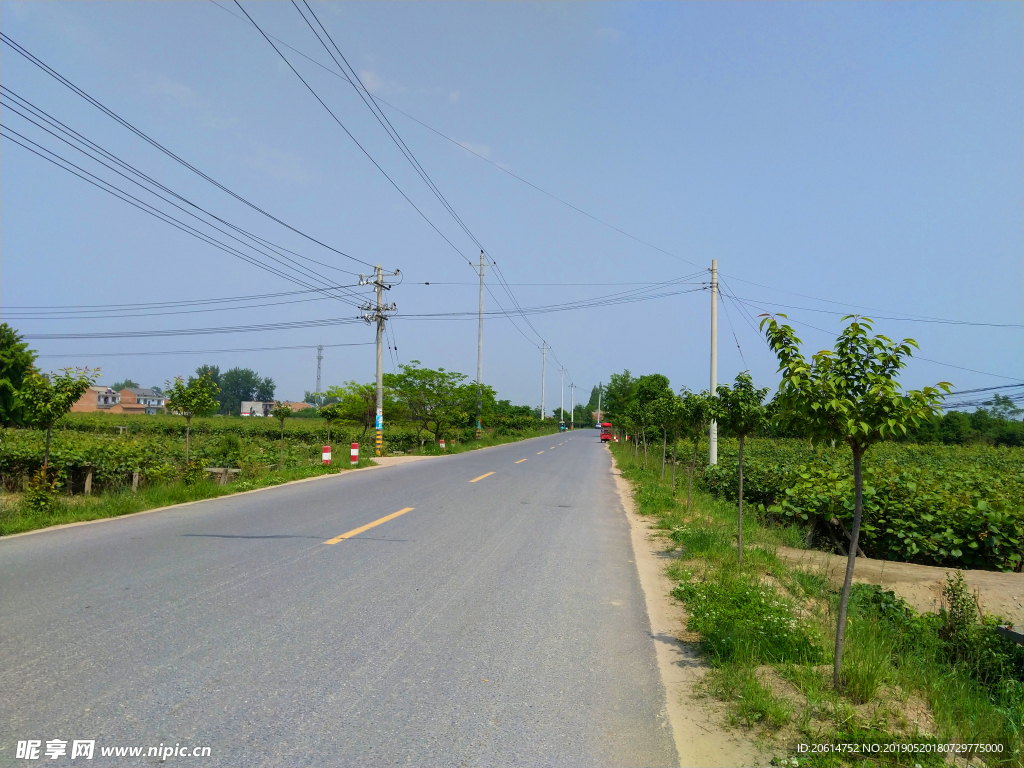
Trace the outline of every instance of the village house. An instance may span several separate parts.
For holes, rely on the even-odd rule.
[[[135,388],[127,388],[117,392],[108,387],[91,386],[71,408],[73,413],[104,412],[123,414],[155,414],[163,411],[166,401],[166,396],[151,389]]]

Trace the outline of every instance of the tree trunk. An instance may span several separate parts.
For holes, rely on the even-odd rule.
[[[699,443],[694,439],[694,447],[692,461],[689,470],[689,474],[686,505],[688,513],[689,512],[691,500],[692,483],[695,467]]]
[[[186,415],[186,463],[190,462],[189,461],[190,449],[190,422],[191,416]]]
[[[661,480],[664,480],[666,460],[667,438],[667,430],[663,428],[663,452],[662,457],[661,476]]]
[[[743,511],[743,452],[745,435],[739,434],[739,441],[738,488],[738,561],[741,566],[742,563],[743,541],[742,533]]]
[[[327,441],[328,447],[330,444],[331,426],[331,422],[329,419],[328,422]]]
[[[848,606],[855,566],[862,514],[862,459],[864,448],[856,447],[853,450],[853,461],[855,492],[855,505],[850,547],[848,555],[844,583],[841,594],[838,613],[834,657],[833,684],[835,689],[839,690],[841,682],[842,662],[842,657]]]
[[[676,473],[677,461],[678,439],[678,429],[674,433],[674,445],[673,454],[672,475],[671,479],[672,485],[672,496],[675,497],[676,487]]]
[[[46,444],[44,458],[44,476],[48,476],[47,472],[48,470],[48,464],[50,449],[52,425],[48,425],[46,435]]]
[[[284,422],[282,419],[281,430],[281,440],[280,444],[279,465],[279,471],[283,471],[283,449],[284,427]]]
[[[646,430],[645,428],[643,437],[644,449],[644,469],[646,470],[648,467],[648,442],[646,439]]]

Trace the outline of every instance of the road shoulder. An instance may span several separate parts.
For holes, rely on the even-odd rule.
[[[646,520],[637,514],[630,485],[613,462],[611,470],[621,502],[630,526],[634,557],[645,599],[660,672],[666,692],[667,710],[680,763],[683,767],[721,768],[766,765],[772,755],[760,751],[752,741],[721,725],[725,715],[721,707],[710,700],[694,698],[694,687],[709,669],[693,648],[677,639],[684,631],[685,611],[670,595],[673,584],[664,573],[668,558]]]

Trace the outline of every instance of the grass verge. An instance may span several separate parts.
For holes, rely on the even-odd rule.
[[[993,620],[953,630],[951,614],[917,614],[897,597],[872,585],[853,585],[841,688],[833,688],[831,670],[838,595],[821,573],[804,571],[775,557],[776,546],[804,547],[805,535],[797,526],[769,526],[748,513],[744,518],[744,564],[738,564],[736,506],[695,490],[690,509],[673,495],[668,477],[660,479],[660,467],[645,470],[624,444],[611,447],[623,476],[631,482],[639,513],[650,517],[676,555],[667,572],[678,584],[672,594],[687,607],[687,641],[696,643],[712,666],[697,692],[729,703],[730,722],[765,740],[776,752],[775,764],[819,768],[850,766],[936,766],[943,763],[1024,767],[1024,650],[993,633]],[[985,745],[980,750],[954,757],[944,750],[963,744]],[[847,744],[857,745],[857,751],[831,751]],[[685,474],[677,481],[685,498]],[[827,745],[828,751],[814,752],[814,745]]]
[[[35,509],[23,502],[23,494],[4,494],[0,504],[0,537],[63,524],[115,517],[177,504],[219,497],[307,478],[349,471],[350,466],[346,464],[327,467],[320,465],[288,468],[245,475],[223,487],[210,478],[189,486],[180,480],[141,486],[137,492],[125,489],[94,495],[59,496],[47,510]],[[373,461],[362,457],[356,467],[372,466]]]

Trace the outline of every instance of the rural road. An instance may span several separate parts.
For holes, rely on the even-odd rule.
[[[677,758],[628,527],[611,472],[611,458],[590,429],[447,457],[352,473],[138,516],[0,540],[0,765],[151,765],[157,757],[102,757],[101,747],[210,747],[210,757],[169,756],[165,764],[220,766],[668,766]],[[17,741],[41,741],[38,761],[16,759]],[[70,760],[73,740],[95,740],[94,758]],[[47,740],[66,740],[67,756],[46,759]],[[401,514],[345,539],[340,536],[408,508]]]

